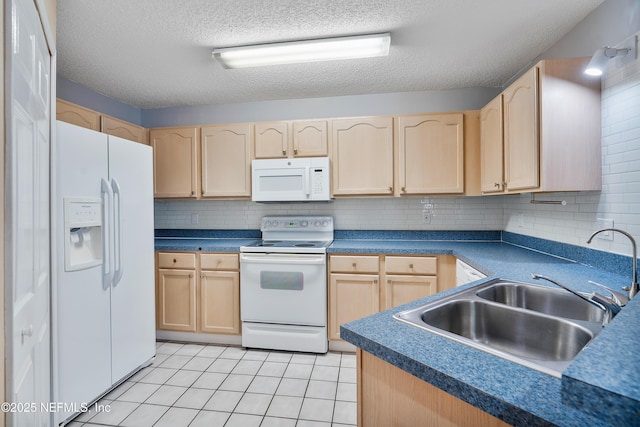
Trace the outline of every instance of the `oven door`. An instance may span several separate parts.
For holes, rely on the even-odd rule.
[[[326,254],[243,253],[240,255],[241,273],[241,318],[243,322],[276,323],[298,325],[325,326],[327,317]]]

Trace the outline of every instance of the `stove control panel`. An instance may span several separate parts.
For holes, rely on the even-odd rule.
[[[329,216],[301,216],[291,217],[270,216],[262,218],[261,231],[299,230],[300,231],[333,231],[333,217]]]

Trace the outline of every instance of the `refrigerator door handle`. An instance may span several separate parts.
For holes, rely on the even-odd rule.
[[[120,281],[123,274],[122,251],[122,242],[121,209],[122,202],[121,189],[116,179],[112,178],[111,183],[113,194],[114,230],[114,271],[113,286],[116,286]]]
[[[102,206],[103,210],[102,215],[103,234],[102,238],[103,262],[103,288],[106,289],[111,286],[113,280],[112,257],[111,220],[110,212],[112,207],[113,195],[111,187],[103,177],[101,180],[101,190]]]

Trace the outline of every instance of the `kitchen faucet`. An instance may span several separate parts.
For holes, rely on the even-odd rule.
[[[627,232],[623,230],[615,228],[606,228],[595,231],[586,242],[590,244],[594,236],[602,232],[609,231],[613,231],[618,232],[628,237],[631,242],[632,246],[632,281],[630,286],[628,290],[628,297],[631,298],[640,292],[640,286],[637,279],[637,247],[635,239]],[[626,290],[628,289],[622,288]]]
[[[543,275],[532,273],[531,278],[538,280],[542,279],[554,284],[561,288],[566,290],[592,305],[593,305],[604,311],[604,313],[602,324],[603,327],[611,321],[615,315],[619,313],[622,307],[607,297],[598,294],[594,292],[589,298],[580,293],[569,288],[555,280]]]

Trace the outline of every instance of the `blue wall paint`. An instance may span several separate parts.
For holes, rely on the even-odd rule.
[[[58,76],[56,84],[57,97],[83,106],[91,109],[138,125],[142,125],[141,116],[141,109],[121,102],[93,91],[79,84]]]

